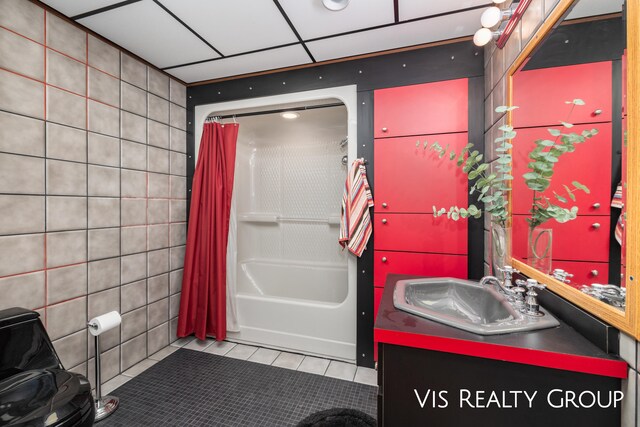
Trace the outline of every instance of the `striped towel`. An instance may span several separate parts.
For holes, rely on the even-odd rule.
[[[615,230],[614,235],[619,244],[622,245],[624,239],[623,235],[625,223],[624,219],[626,215],[624,207],[624,197],[622,183],[619,183],[612,199],[611,203],[611,207],[618,208],[622,210],[617,222]]]
[[[364,159],[356,159],[352,165],[345,183],[345,188],[342,200],[339,243],[343,248],[348,247],[350,252],[359,257],[361,256],[365,249],[368,241],[372,233],[372,226],[369,208],[374,206],[374,203],[366,175],[366,169],[364,165]]]

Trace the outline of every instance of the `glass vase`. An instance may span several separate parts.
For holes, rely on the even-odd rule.
[[[549,274],[552,270],[552,229],[546,228],[537,227],[533,228],[529,228],[528,239],[527,263],[531,266],[545,274]]]
[[[503,227],[496,224],[492,224],[491,229],[491,262],[492,270],[491,274],[501,279],[502,279],[502,271],[509,261],[510,253],[509,248],[511,231],[511,227]]]

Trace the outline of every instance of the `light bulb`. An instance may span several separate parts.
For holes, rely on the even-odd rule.
[[[493,35],[490,29],[486,28],[481,28],[474,34],[473,41],[476,46],[480,46],[480,47],[485,45],[490,42],[493,36]]]
[[[299,114],[295,112],[283,112],[281,115],[283,118],[291,120],[299,117]]]
[[[494,6],[487,9],[482,13],[481,18],[481,25],[486,28],[490,28],[496,25],[501,22],[502,18],[502,11],[497,7]]]

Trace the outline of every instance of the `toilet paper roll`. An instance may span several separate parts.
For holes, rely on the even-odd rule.
[[[121,318],[120,314],[116,311],[112,311],[110,312],[94,318],[90,320],[89,325],[89,330],[92,335],[96,336],[116,327],[121,324]]]

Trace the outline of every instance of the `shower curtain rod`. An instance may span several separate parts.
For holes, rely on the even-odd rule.
[[[341,103],[331,103],[333,104],[328,104],[312,106],[295,107],[291,108],[271,110],[262,111],[245,113],[234,114],[222,116],[215,115],[211,115],[207,117],[207,119],[216,118],[220,120],[225,119],[245,117],[263,115],[272,114],[295,111],[314,110],[312,109],[328,108],[342,106],[345,104]]]

